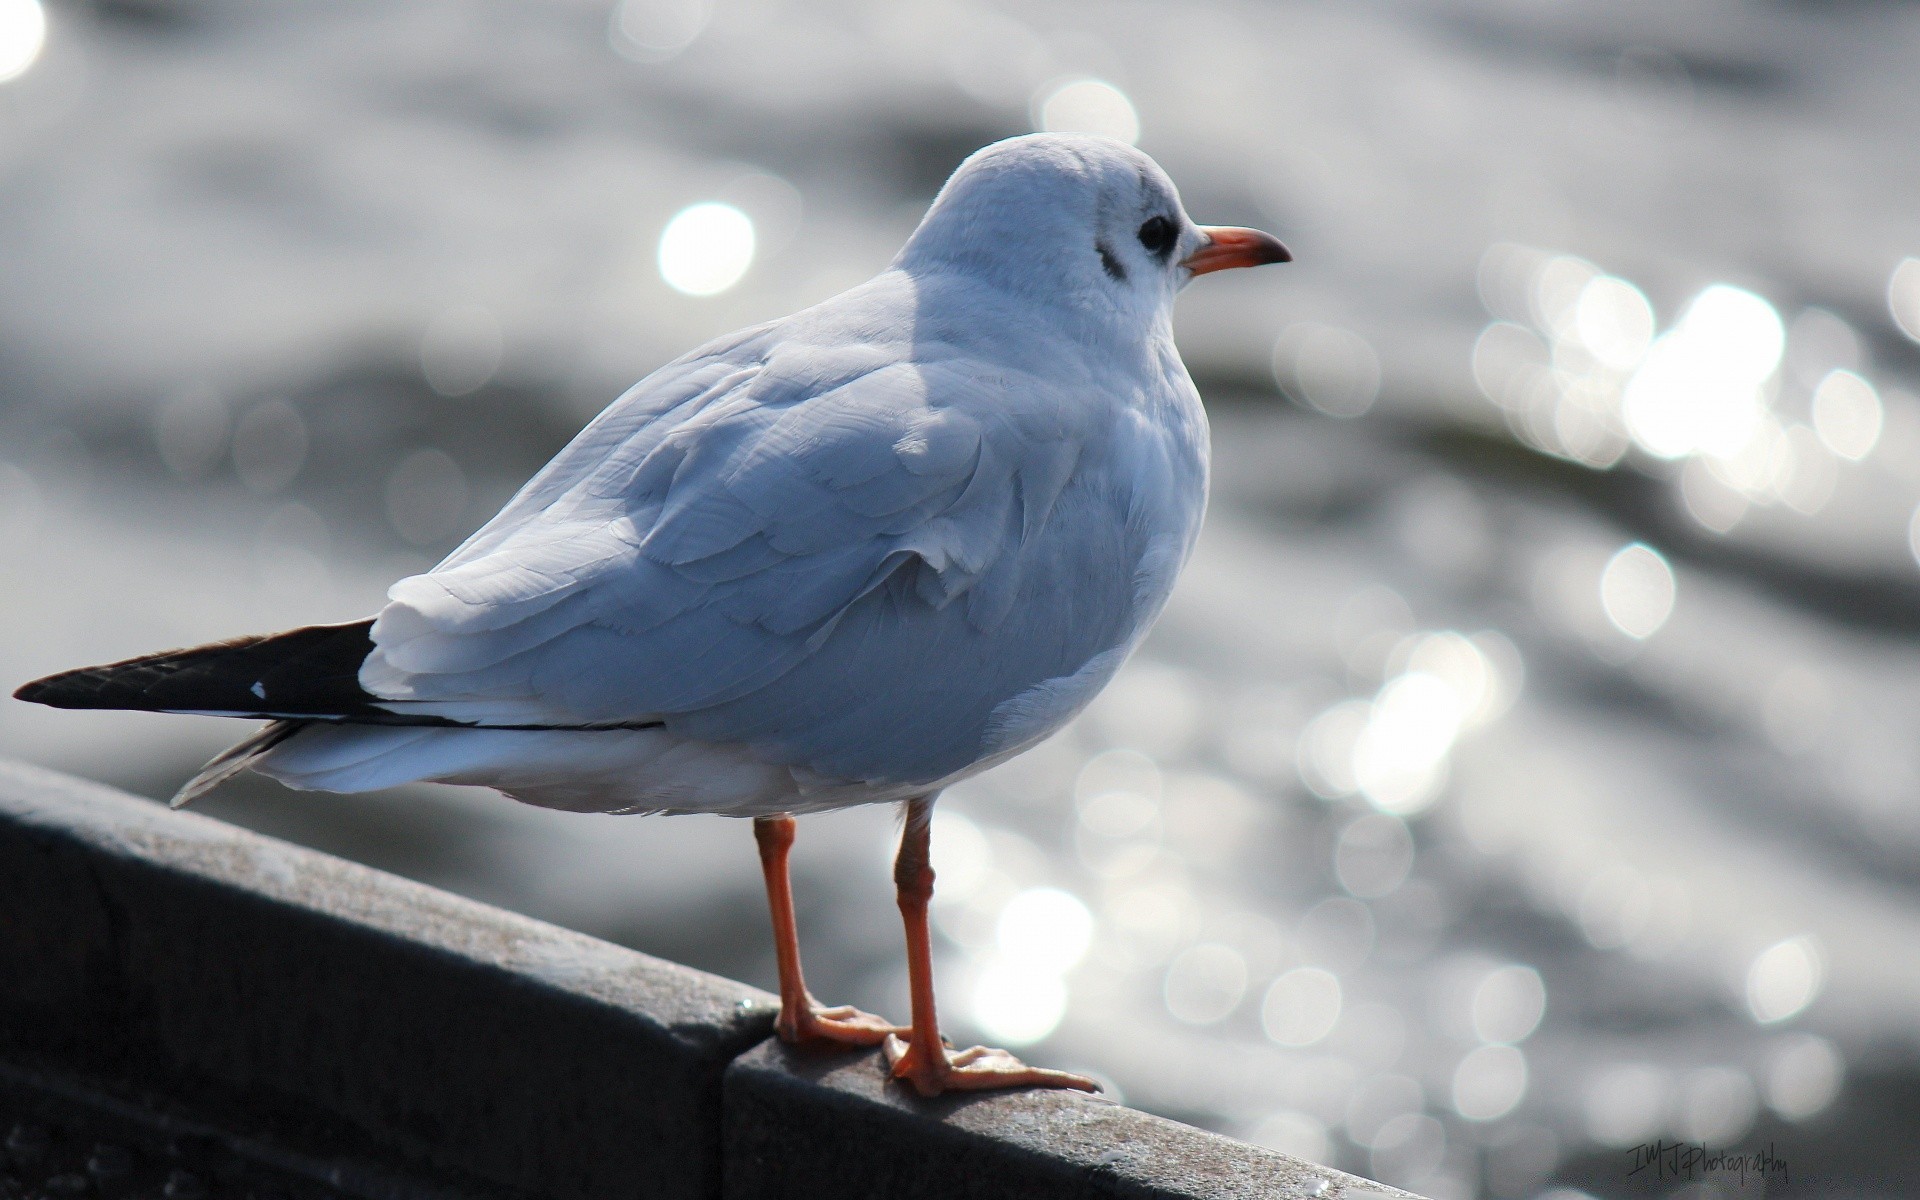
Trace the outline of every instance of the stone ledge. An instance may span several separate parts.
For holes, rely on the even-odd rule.
[[[719,1187],[720,1079],[727,1063],[770,1031],[772,998],[759,991],[206,819],[43,771],[0,763],[0,1052],[30,1064],[51,1064],[126,1095],[160,1095],[237,1134],[387,1167],[466,1192],[570,1197],[711,1196]]]
[[[821,1056],[768,1041],[738,1058],[726,1073],[724,1141],[726,1200],[913,1197],[917,1200],[1018,1200],[1069,1197],[1139,1200],[1369,1200],[1409,1194],[1073,1091],[1035,1091],[920,1098],[888,1081],[880,1054]]]
[[[0,762],[0,1077],[73,1112],[90,1106],[117,1121],[223,1139],[229,1157],[309,1180],[320,1194],[391,1200],[493,1196],[577,1200],[646,1197],[1135,1197],[1162,1200],[1375,1200],[1408,1194],[1075,1093],[1021,1092],[922,1100],[886,1081],[876,1055],[812,1057],[768,1040],[774,998],[750,988],[187,813],[45,771]]]

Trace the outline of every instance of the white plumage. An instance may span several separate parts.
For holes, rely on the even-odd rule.
[[[990,146],[956,173],[894,264],[873,280],[799,314],[718,340],[656,371],[604,412],[490,523],[434,570],[394,585],[359,681],[387,709],[491,726],[661,724],[657,728],[545,731],[314,724],[259,756],[252,766],[295,787],[357,792],[420,779],[487,784],[528,802],[572,810],[803,811],[925,794],[1022,750],[1061,727],[1109,680],[1163,605],[1196,534],[1204,505],[1207,457],[1204,412],[1171,340],[1170,302],[1189,274],[1175,265],[1207,240],[1181,213],[1172,185],[1145,155],[1104,139],[1049,135]],[[1163,252],[1147,248],[1136,231],[1156,214],[1177,223]]]

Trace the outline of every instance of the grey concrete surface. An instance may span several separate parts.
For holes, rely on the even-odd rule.
[[[888,1079],[878,1051],[856,1057],[812,1054],[769,1041],[740,1057],[726,1073],[724,1139],[726,1200],[913,1197],[917,1200],[1023,1200],[1042,1197],[1135,1200],[1361,1200],[1409,1194],[1076,1092],[1036,1091],[950,1096],[924,1101]]]
[[[770,1031],[771,998],[761,992],[212,821],[47,772],[0,763],[0,1053],[21,1062],[55,1064],[125,1094],[161,1094],[224,1127],[360,1163],[371,1161],[469,1193],[571,1197],[707,1197],[718,1191],[720,1082],[726,1063]]]
[[[499,1197],[607,1198],[748,1197],[1151,1197],[1163,1200],[1359,1200],[1405,1194],[1078,1093],[1031,1092],[921,1100],[886,1080],[877,1054],[802,1054],[769,1039],[774,999],[763,992],[93,784],[0,760],[0,1092],[82,1129],[105,1120],[158,1139],[224,1142],[224,1156],[308,1180],[322,1194],[393,1200]]]

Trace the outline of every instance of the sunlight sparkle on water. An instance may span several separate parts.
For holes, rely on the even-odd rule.
[[[1764,1079],[1765,1098],[1769,1107],[1787,1120],[1800,1121],[1815,1116],[1829,1107],[1841,1092],[1845,1071],[1844,1060],[1832,1043],[1823,1038],[1807,1034],[1793,1034],[1786,1036],[1770,1055]]]
[[[1365,414],[1375,402],[1381,385],[1381,365],[1377,354],[1363,338],[1347,329],[1307,322],[1291,325],[1277,338],[1272,355],[1272,370],[1277,384],[1286,395],[1329,416],[1350,418]]]
[[[9,81],[25,73],[36,61],[43,49],[46,36],[45,12],[38,0],[0,0],[0,82]]]
[[[469,496],[469,487],[464,473],[458,464],[442,450],[430,447],[415,452],[399,462],[390,474],[384,488],[385,507],[392,527],[411,545],[427,546],[458,531]]]
[[[1464,1118],[1474,1121],[1491,1121],[1509,1114],[1524,1097],[1528,1084],[1528,1068],[1524,1053],[1516,1047],[1503,1044],[1482,1045],[1467,1054],[1456,1067],[1452,1082],[1452,1100],[1455,1111]]]
[[[1622,414],[1633,437],[1647,452],[1666,459],[1699,452],[1731,459],[1750,443],[1768,416],[1763,386],[1780,364],[1786,332],[1774,307],[1753,293],[1726,285],[1708,287],[1690,304],[1678,327],[1656,341],[1625,390]]]
[[[1279,976],[1268,989],[1262,1005],[1262,1025],[1270,1039],[1283,1046],[1302,1047],[1321,1042],[1333,1029],[1342,1011],[1342,989],[1338,978],[1320,967],[1300,967]]]
[[[623,0],[613,11],[609,24],[608,39],[615,52],[632,61],[646,63],[662,62],[679,54],[698,38],[711,16],[712,0]]]
[[[1920,257],[1907,257],[1898,264],[1890,277],[1888,289],[1889,311],[1897,326],[1909,337],[1920,342]]]
[[[1093,918],[1085,904],[1072,894],[1055,888],[1032,888],[1011,898],[1002,911],[997,928],[997,945],[1003,960],[1037,971],[1064,973],[1084,957],[1093,936]]]
[[[1325,1161],[1329,1151],[1329,1136],[1325,1124],[1310,1114],[1289,1110],[1279,1110],[1264,1117],[1244,1133],[1244,1140],[1311,1162]],[[1317,1190],[1308,1192],[1317,1195]]]
[[[1334,864],[1336,878],[1349,893],[1362,899],[1376,899],[1390,894],[1404,883],[1413,865],[1415,848],[1410,831],[1398,817],[1383,813],[1369,813],[1356,818],[1343,827],[1335,845]]]
[[[1707,346],[1692,341],[1682,329],[1662,337],[1647,354],[1647,360],[1627,386],[1622,409],[1628,431],[1646,452],[1660,459],[1678,459],[1700,452],[1732,458],[1745,445],[1764,416],[1758,385],[1737,377],[1707,353]]]
[[[1822,512],[1837,491],[1841,464],[1866,457],[1879,437],[1883,414],[1875,386],[1863,376],[1858,335],[1840,319],[1820,308],[1803,310],[1789,331],[1769,300],[1741,288],[1717,283],[1696,294],[1674,326],[1659,337],[1653,307],[1638,287],[1573,256],[1499,243],[1484,254],[1478,276],[1481,298],[1495,320],[1483,329],[1472,350],[1473,377],[1517,439],[1537,450],[1603,471],[1618,465],[1633,445],[1656,458],[1689,460],[1677,481],[1686,508],[1706,529],[1728,533],[1750,507],[1781,504],[1806,517]],[[1888,285],[1896,316],[1908,306],[1920,328],[1920,260]],[[1810,425],[1783,416],[1809,395]]]
[[[1749,1129],[1758,1110],[1758,1094],[1751,1078],[1745,1071],[1723,1066],[1710,1066],[1687,1072],[1679,1081],[1673,1118],[1676,1132],[1683,1140],[1697,1144],[1726,1145],[1737,1141]]]
[[[993,867],[993,853],[989,841],[976,824],[959,812],[935,811],[930,832],[933,865],[939,885],[935,900],[948,904],[964,901],[978,890]]]
[[[1756,956],[1747,973],[1745,991],[1748,1008],[1756,1022],[1773,1025],[1796,1016],[1818,996],[1823,983],[1823,966],[1819,949],[1811,937],[1802,936],[1775,943]]]
[[[1669,1106],[1670,1081],[1666,1072],[1647,1063],[1627,1062],[1607,1066],[1587,1084],[1584,1097],[1584,1113],[1588,1136],[1602,1145],[1621,1148],[1645,1141],[1659,1129]]]
[[[1354,774],[1360,791],[1383,812],[1407,814],[1423,810],[1432,802],[1447,756],[1473,706],[1454,685],[1436,675],[1414,670],[1397,678],[1383,688],[1354,749]]]
[[[456,397],[472,393],[493,379],[502,364],[504,349],[504,333],[498,317],[484,305],[466,304],[445,310],[431,320],[422,335],[420,350],[422,372],[431,387],[442,396]]]
[[[1516,964],[1497,968],[1487,974],[1475,989],[1471,1003],[1471,1019],[1476,1036],[1489,1044],[1515,1044],[1523,1041],[1536,1030],[1544,1014],[1546,998],[1544,985],[1537,970],[1530,966]]]
[[[1139,118],[1132,102],[1118,87],[1099,79],[1081,78],[1053,84],[1036,96],[1033,109],[1033,122],[1037,131],[1099,134],[1134,145],[1140,136]]]
[[[1812,424],[1822,444],[1836,455],[1856,461],[1865,457],[1878,441],[1883,426],[1883,409],[1877,390],[1861,376],[1849,370],[1833,370],[1821,381],[1812,398]]]
[[[1667,622],[1675,603],[1676,587],[1674,576],[1664,557],[1643,543],[1633,543],[1616,553],[1605,566],[1600,579],[1600,596],[1603,609],[1609,621],[1622,632],[1637,640],[1649,638]]]
[[[1216,943],[1201,943],[1183,952],[1169,964],[1164,983],[1164,999],[1169,1012],[1177,1019],[1187,1024],[1206,1025],[1223,1020],[1237,1009],[1246,991],[1248,974],[1245,958],[1232,947]]]
[[[1408,816],[1425,810],[1438,797],[1452,749],[1463,732],[1496,719],[1514,702],[1524,667],[1510,642],[1496,634],[1484,633],[1467,637],[1452,630],[1402,636],[1387,657],[1398,672],[1389,677],[1371,702],[1354,699],[1335,704],[1304,726],[1295,757],[1302,782],[1321,798],[1334,799],[1359,792],[1380,812]]]
[[[1029,969],[1025,964],[998,962],[985,967],[977,979],[971,996],[973,1021],[994,1041],[1013,1046],[1029,1045],[1046,1037],[1058,1026],[1065,1013],[1068,1000],[1067,986],[1059,976]]]
[[[1785,347],[1785,329],[1773,306],[1754,293],[1725,284],[1716,284],[1704,290],[1689,306],[1679,328],[1697,347],[1701,354],[1717,364],[1731,377],[1757,385],[1777,369]]]
[[[1087,953],[1094,933],[1093,916],[1078,898],[1060,889],[1041,887],[1020,892],[1007,901],[997,923],[994,953],[976,978],[971,997],[973,1019],[991,1039],[1016,1046],[1033,1044],[1051,1034],[1065,1015],[1069,997],[1064,975]]]
[[[1654,318],[1652,308],[1643,294],[1629,282],[1608,275],[1590,280],[1581,291],[1574,311],[1574,329],[1582,345],[1603,365],[1615,371],[1630,371],[1641,362],[1653,340]]]
[[[755,254],[755,231],[751,219],[737,207],[719,202],[703,202],[685,208],[671,219],[661,233],[658,250],[658,269],[664,281],[676,290],[691,296],[709,296],[724,292],[739,282],[750,266]]]

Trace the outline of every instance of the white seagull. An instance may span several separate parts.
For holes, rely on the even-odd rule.
[[[360,792],[419,781],[489,786],[529,804],[580,812],[711,813],[754,818],[775,933],[781,997],[777,1034],[790,1043],[884,1044],[893,1074],[922,1093],[1026,1085],[1094,1088],[1085,1077],[1025,1066],[1004,1050],[949,1050],[937,1028],[927,921],[930,811],[941,789],[1025,751],[1062,727],[1108,683],[1162,609],[1202,524],[1210,452],[1203,406],[1174,345],[1169,315],[1176,292],[1201,273],[1290,260],[1279,241],[1256,230],[1195,226],[1159,165],[1128,145],[1095,136],[1036,134],[982,148],[956,170],[896,259],[874,279],[797,314],[717,339],[660,368],[603,411],[496,516],[435,568],[397,582],[377,616],[78,669],[24,685],[18,698],[55,706],[228,715],[272,722],[209,764],[174,800],[181,805],[247,768],[299,789]],[[802,976],[786,862],[796,813],[902,801],[906,820],[894,876],[906,928],[912,1004],[909,1027],[812,1000]]]

